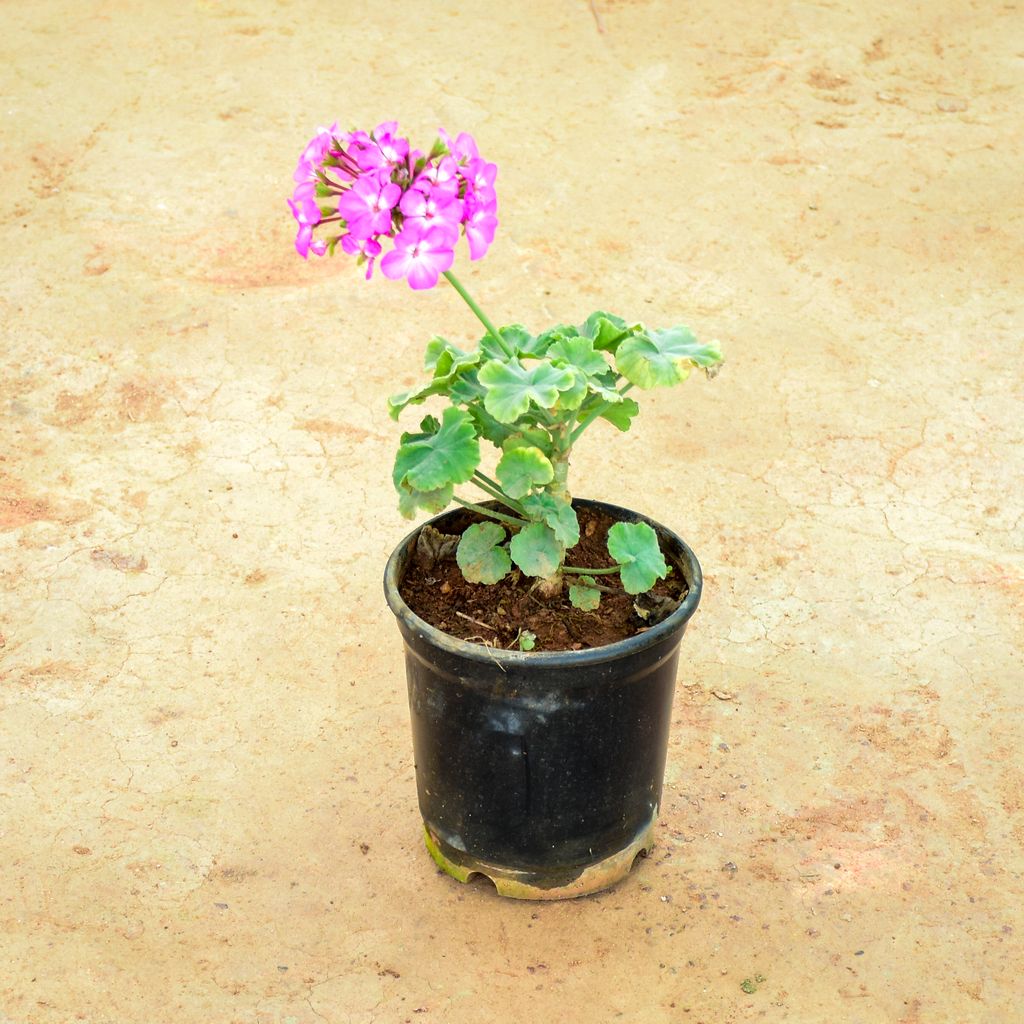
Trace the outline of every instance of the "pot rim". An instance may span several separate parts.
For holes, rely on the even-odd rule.
[[[459,639],[431,625],[417,615],[404,601],[399,591],[399,570],[424,526],[432,525],[459,509],[449,509],[416,526],[396,547],[389,558],[384,572],[384,590],[388,605],[400,623],[437,648],[462,657],[500,667],[530,664],[554,667],[610,661],[629,656],[656,645],[682,629],[695,612],[701,597],[703,582],[701,567],[692,550],[681,537],[664,525],[634,510],[593,499],[576,498],[572,503],[594,507],[627,521],[642,521],[653,527],[661,539],[678,548],[681,555],[678,563],[689,587],[688,593],[676,610],[659,623],[643,632],[610,644],[578,650],[536,651],[528,652],[489,646]]]

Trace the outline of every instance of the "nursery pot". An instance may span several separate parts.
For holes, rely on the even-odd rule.
[[[688,584],[688,593],[676,612],[641,634],[605,646],[577,651],[527,652],[500,649],[453,638],[415,615],[399,595],[399,584],[414,553],[419,528],[407,536],[390,557],[385,574],[385,594],[403,635],[419,803],[429,852],[442,869],[463,883],[479,873],[490,878],[501,895],[526,899],[555,899],[591,893],[609,887],[627,874],[638,857],[650,851],[661,798],[680,640],[700,600],[703,576],[692,550],[670,530],[632,511],[598,502],[578,501],[626,522],[646,522],[656,530],[669,562]],[[433,518],[429,524],[444,533],[455,512]]]

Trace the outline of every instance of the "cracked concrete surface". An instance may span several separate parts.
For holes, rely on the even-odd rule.
[[[0,1020],[21,1023],[459,1024],[540,1018],[674,1022],[1008,1022],[1018,1020],[1024,991],[1022,600],[1024,593],[1021,121],[1024,22],[1020,5],[611,0],[493,4],[71,4],[56,0],[4,8],[0,307],[4,342],[0,402]],[[361,280],[346,264],[298,260],[284,199],[300,144],[333,116],[356,127],[395,117],[412,134],[469,129],[498,166],[502,224],[492,253],[462,275],[492,317],[541,327],[600,307],[721,338],[729,361],[720,379],[649,396],[633,434],[588,438],[574,466],[578,493],[620,500],[625,473],[642,468],[628,503],[676,528],[695,548],[707,574],[705,598],[685,642],[656,854],[611,893],[553,906],[512,903],[438,875],[421,847],[400,642],[379,590],[384,561],[403,533],[387,473],[397,434],[384,398],[414,381],[423,343],[436,330],[465,343],[479,333],[453,294]]]

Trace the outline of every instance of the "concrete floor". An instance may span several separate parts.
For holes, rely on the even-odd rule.
[[[514,4],[50,2],[3,6],[2,50],[0,489],[0,1022],[107,1024],[475,1024],[521,1020],[680,1022],[1013,1022],[1024,998],[1024,768],[1022,764],[1022,218],[1024,10],[1019,3],[522,0]],[[685,645],[656,854],[611,893],[562,904],[517,904],[440,876],[423,850],[415,800],[402,650],[379,586],[385,558],[409,527],[396,513],[388,472],[397,435],[384,398],[415,380],[423,343],[435,331],[468,343],[480,330],[447,287],[423,295],[382,279],[367,284],[343,261],[302,263],[284,202],[299,149],[314,128],[333,119],[363,128],[392,117],[425,142],[437,126],[471,131],[498,166],[501,226],[493,252],[461,274],[493,318],[541,327],[602,308],[720,338],[730,360],[720,378],[650,395],[632,435],[594,432],[575,463],[576,493],[626,502],[676,528],[699,553],[708,584]]]

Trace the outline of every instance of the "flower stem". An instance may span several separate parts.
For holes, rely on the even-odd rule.
[[[474,473],[472,481],[482,490],[495,500],[514,511],[521,514],[524,510],[520,504],[507,497],[501,490],[499,485],[478,471]]]
[[[479,470],[475,470],[473,476],[475,481],[479,481],[500,492],[501,489],[499,484],[494,480]]]
[[[562,566],[560,570],[564,573],[569,573],[583,575],[611,575],[619,572],[621,567],[598,569],[581,567],[567,566]]]
[[[476,512],[486,517],[494,519],[512,526],[516,528],[521,528],[527,524],[524,520],[503,514],[474,503],[465,501],[457,496],[453,498],[455,502],[465,508]]]
[[[514,358],[515,352],[510,348],[484,312],[480,308],[461,283],[450,271],[444,271],[443,275],[455,289],[491,335],[508,358]]]

